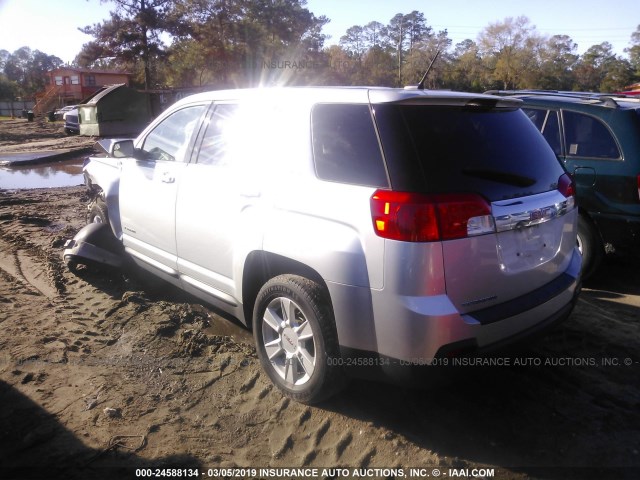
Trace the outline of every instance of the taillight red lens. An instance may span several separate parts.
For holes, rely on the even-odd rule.
[[[558,179],[558,191],[564,195],[567,198],[575,196],[575,185],[571,176],[567,172]]]
[[[374,230],[378,236],[395,240],[413,242],[426,242],[442,240],[449,240],[468,236],[468,221],[475,217],[491,216],[491,208],[485,199],[476,194],[440,194],[428,195],[415,193],[377,190],[371,198],[371,208]]]

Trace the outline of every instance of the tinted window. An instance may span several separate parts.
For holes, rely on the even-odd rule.
[[[521,110],[415,105],[376,105],[375,114],[392,183],[395,189],[433,193],[456,192],[479,192],[490,200],[495,200],[539,193],[557,188],[557,181],[564,171],[548,144]]]
[[[182,109],[175,112],[166,118],[153,129],[147,136],[144,142],[142,149],[147,154],[147,158],[151,160],[174,161],[185,161],[188,146],[196,127],[198,126],[200,118],[206,108],[203,104]]]
[[[200,148],[198,158],[198,163],[203,164],[220,166],[224,166],[231,163],[230,146],[230,141],[235,122],[238,106],[230,104],[217,105],[207,127]]]
[[[318,177],[325,180],[363,185],[384,187],[388,185],[387,176],[369,108],[367,105],[340,104],[319,104],[314,107],[312,113],[312,126],[313,152],[316,170]]]
[[[547,110],[533,109],[524,108],[522,109],[528,117],[534,124],[538,129],[540,131],[544,130],[543,129],[547,114]]]
[[[560,125],[558,116],[558,112],[554,111],[550,111],[547,117],[543,130],[543,135],[557,156],[561,156],[561,146]]]
[[[561,156],[561,148],[560,125],[558,117],[558,112],[531,108],[521,108],[542,134],[557,156]]]
[[[612,135],[608,129],[599,119],[580,113],[567,111],[563,111],[566,151],[568,157],[585,157],[615,159],[619,159],[621,156],[616,143]]]

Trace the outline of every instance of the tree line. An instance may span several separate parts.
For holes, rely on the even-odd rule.
[[[621,90],[626,86],[640,81],[640,25],[631,36],[626,58],[615,54],[609,41],[593,45],[581,55],[577,54],[578,45],[567,35],[542,36],[526,16],[510,17],[486,26],[475,39],[467,39],[454,45],[446,30],[434,31],[423,12],[398,13],[385,24],[375,21],[348,28],[337,44],[330,45],[322,29],[330,20],[324,16],[316,16],[306,7],[306,0],[111,0],[116,7],[107,20],[79,29],[93,37],[81,50],[72,64],[79,67],[126,70],[133,73],[136,86],[146,89],[188,87],[230,88],[263,85],[358,85],[401,86],[417,84],[432,60],[439,54],[427,79],[426,87],[478,92],[493,89],[516,89],[531,88],[604,92]],[[63,65],[59,58],[23,47],[15,52],[0,51],[0,97],[32,95],[44,86],[44,72]]]

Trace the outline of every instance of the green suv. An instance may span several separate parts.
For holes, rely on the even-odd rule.
[[[575,179],[580,216],[578,226],[578,246],[583,255],[583,277],[588,277],[596,270],[605,253],[621,252],[638,254],[640,244],[640,99],[613,95],[572,92],[540,91],[493,91],[494,94],[514,96],[524,101],[523,110],[542,133],[555,153]]]

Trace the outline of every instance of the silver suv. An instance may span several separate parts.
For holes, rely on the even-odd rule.
[[[272,381],[288,396],[305,403],[318,402],[339,390],[348,375],[394,376],[407,365],[428,364],[439,358],[482,351],[521,337],[569,316],[579,290],[581,258],[576,248],[576,213],[573,183],[544,139],[520,109],[520,100],[449,92],[371,88],[295,88],[218,91],[188,97],[175,104],[134,140],[110,141],[110,158],[92,158],[84,169],[88,186],[98,194],[91,208],[95,221],[107,221],[131,258],[144,268],[229,313],[252,328],[260,361]]]

